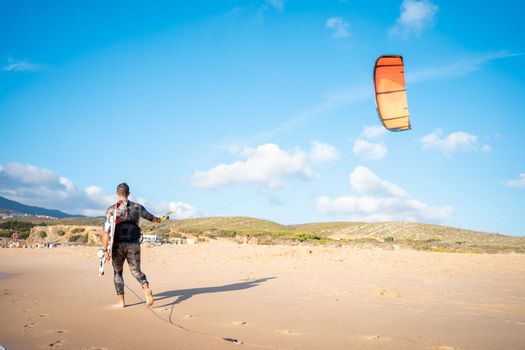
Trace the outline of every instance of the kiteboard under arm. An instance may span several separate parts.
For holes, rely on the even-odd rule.
[[[114,208],[113,214],[110,218],[109,227],[109,236],[107,248],[108,253],[111,258],[112,256],[112,251],[115,232],[117,208],[119,203],[117,203]],[[106,262],[105,254],[103,249],[100,249],[97,254],[99,261],[99,277],[104,275],[104,270]],[[107,227],[104,227],[104,229],[107,233]]]

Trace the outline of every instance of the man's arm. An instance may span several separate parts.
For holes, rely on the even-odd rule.
[[[108,251],[109,236],[108,232],[105,231],[107,230],[102,229],[102,247],[104,251],[104,254],[106,258],[106,262],[108,262],[110,259],[111,258]]]
[[[159,218],[153,215],[146,210],[144,206],[141,206],[141,217],[147,220],[151,221],[155,223],[160,223],[161,221]]]

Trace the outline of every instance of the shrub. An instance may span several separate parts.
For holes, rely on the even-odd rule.
[[[13,220],[2,222],[0,224],[0,229],[8,230],[9,234],[5,236],[5,230],[4,233],[4,237],[10,237],[13,231],[17,231],[19,239],[27,239],[30,233],[30,229],[38,225],[33,223],[29,222]],[[47,223],[41,223],[40,226],[47,226]]]
[[[45,238],[47,237],[47,233],[46,232],[41,230],[38,234],[40,238]]]
[[[309,240],[321,240],[322,237],[315,234],[309,233],[297,233],[299,234],[294,234],[294,239],[299,241],[302,242]]]
[[[59,230],[55,233],[59,236],[63,236],[65,235],[65,231],[61,229]]]
[[[87,243],[88,241],[88,235],[86,234],[72,234],[68,239],[69,242],[74,243]]]
[[[27,239],[29,237],[30,233],[30,231],[19,231],[18,234],[19,239]]]
[[[76,233],[80,233],[85,231],[85,228],[79,227],[75,227],[77,228],[74,228],[70,231],[75,234]]]
[[[384,240],[386,242],[393,242],[394,240],[394,238],[390,236],[389,237],[385,237]]]

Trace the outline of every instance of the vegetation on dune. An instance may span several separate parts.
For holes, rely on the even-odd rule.
[[[88,235],[86,234],[72,234],[68,239],[69,242],[72,243],[82,243],[84,244],[88,242]]]
[[[33,227],[38,226],[45,226],[48,224],[44,222],[35,223],[27,221],[11,220],[8,221],[0,222],[0,237],[11,238],[12,234],[16,231],[19,239],[26,239],[29,235]]]
[[[308,232],[285,230],[256,230],[234,229],[230,229],[226,230],[213,230],[202,234],[211,237],[224,237],[228,238],[241,237],[256,237],[262,239],[262,243],[272,244],[274,240],[276,243],[286,241],[309,242],[315,242],[322,243],[333,242],[333,240]]]
[[[270,221],[246,217],[208,217],[182,220],[168,220],[159,225],[143,221],[141,225],[144,234],[157,234],[168,240],[172,238],[193,237],[208,239],[225,238],[241,242],[248,242],[256,244],[323,244],[346,245],[360,247],[378,247],[384,249],[393,249],[404,248],[427,251],[440,252],[475,253],[506,253],[510,252],[525,253],[525,237],[514,237],[497,234],[480,232],[443,226],[405,222],[388,222],[376,223],[354,222],[334,222],[293,225],[283,225]],[[38,226],[56,226],[41,239],[62,238],[65,242],[94,244],[98,236],[93,234],[102,225],[103,219],[77,218],[41,222]],[[34,236],[38,237],[39,228],[36,223],[28,221],[0,222],[0,236],[10,237],[16,226],[20,238],[27,238],[31,229],[36,226]],[[89,229],[87,223],[93,224]]]

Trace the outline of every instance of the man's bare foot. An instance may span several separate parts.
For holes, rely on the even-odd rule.
[[[149,284],[145,283],[143,286],[145,294],[146,301],[146,305],[148,306],[152,306],[153,304],[153,298],[152,291],[149,287]]]
[[[117,303],[113,305],[113,307],[124,308],[125,306],[125,302],[124,295],[118,295],[117,298]]]

